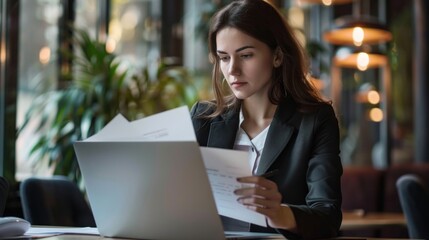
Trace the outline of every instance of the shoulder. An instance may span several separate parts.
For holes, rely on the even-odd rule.
[[[196,119],[198,118],[202,119],[206,118],[215,111],[216,106],[213,102],[207,101],[199,101],[195,103],[191,109],[191,117],[192,119]]]
[[[305,119],[315,121],[319,119],[330,118],[336,119],[336,115],[333,107],[330,102],[318,102],[308,103],[304,105],[303,104],[299,104],[291,98],[286,98],[281,104],[280,116],[288,119],[287,115],[294,115],[293,119]]]
[[[209,117],[215,110],[216,106],[213,102],[205,101],[200,101],[195,103],[191,109],[190,116],[191,114],[191,118],[195,131],[198,133],[202,132],[209,131],[209,127],[212,122],[216,120],[210,117]]]
[[[339,132],[339,123],[334,109],[331,104],[327,103],[324,103],[319,106],[312,116],[313,126],[313,130],[317,132],[325,132],[330,135],[335,136],[337,136]]]
[[[312,106],[311,110],[308,110],[300,113],[301,117],[301,125],[304,126],[309,127],[314,130],[322,128],[326,128],[333,129],[338,128],[338,120],[334,109],[330,103],[321,103],[316,105]]]
[[[318,106],[317,110],[317,114],[320,116],[331,117],[336,117],[336,115],[334,109],[331,104],[327,103],[322,103]]]
[[[214,119],[210,117],[209,116],[215,111],[216,105],[210,102],[202,101],[194,104],[191,110],[191,118],[196,136],[198,143],[202,146],[207,146],[207,143],[210,131],[210,127]]]
[[[332,117],[336,118],[336,115],[334,109],[330,103],[322,102],[315,105],[313,105],[305,110],[304,110],[300,112],[304,115],[311,116],[319,118],[320,117],[324,118],[325,117]]]
[[[321,119],[329,119],[337,121],[337,119],[336,114],[332,105],[328,103],[322,103],[319,108],[318,114],[318,118]]]

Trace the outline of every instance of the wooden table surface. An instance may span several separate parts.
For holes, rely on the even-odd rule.
[[[406,227],[407,225],[405,217],[402,213],[373,212],[364,213],[363,211],[357,211],[353,212],[343,212],[343,219],[342,224],[340,229],[343,230],[371,229],[375,229],[383,227],[392,226],[397,226]]]

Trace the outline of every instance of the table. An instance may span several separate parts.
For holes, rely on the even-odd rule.
[[[383,227],[394,226],[398,226],[406,228],[407,226],[405,216],[401,213],[376,212],[371,212],[367,213],[361,212],[343,212],[343,220],[341,225],[340,230],[349,230],[372,229],[378,229]]]
[[[58,235],[60,236],[56,236],[45,238],[43,239],[50,240],[129,240],[131,239],[111,238],[104,238],[99,236],[79,235]],[[390,240],[392,239],[386,238],[376,238],[368,237],[370,238],[354,237],[339,237],[333,239],[344,240],[384,240]],[[271,238],[268,240],[274,240],[277,238]],[[278,238],[280,240],[285,238]],[[397,240],[401,240],[399,239],[394,239]],[[407,239],[402,239],[405,240]]]
[[[60,235],[43,238],[41,239],[52,240],[129,240],[131,239],[123,238],[105,238],[100,236],[90,235],[84,235],[66,234],[62,234],[64,235]],[[256,240],[256,239],[260,240],[264,239],[269,240],[285,240],[285,238],[283,237],[272,237],[262,238],[258,238],[254,237],[256,238],[248,238],[249,240],[253,239]],[[358,239],[361,240],[361,239],[362,238]]]
[[[366,213],[362,211],[355,211],[351,212],[343,212],[343,220],[341,225],[340,230],[351,230],[374,229],[379,229],[383,227],[394,226],[398,226],[406,228],[407,224],[404,215],[401,213],[373,212]],[[53,236],[45,238],[51,240],[69,240],[73,239],[82,240],[109,239],[113,239],[113,238],[103,238],[97,235],[90,235],[68,234]],[[341,237],[337,239],[361,239],[363,238],[345,237]],[[285,239],[280,237],[278,238],[270,238],[273,239]],[[378,239],[376,238],[367,238],[370,239]],[[116,240],[119,238],[114,238]]]
[[[47,236],[41,239],[52,240],[128,240],[130,239],[116,238],[104,238],[98,235],[94,235],[76,234],[76,231],[72,229],[80,229],[78,228],[70,228],[73,230],[65,231],[69,233],[59,235]],[[346,218],[345,222],[348,227],[351,223],[355,224],[357,222],[353,220],[349,221],[352,219],[356,219],[356,214],[354,215],[346,214]],[[341,236],[343,237],[334,238],[332,239],[351,240],[362,240],[362,237],[353,237]],[[375,215],[371,213],[372,214],[368,214],[369,218],[373,220],[379,219],[377,220],[383,219],[379,213]],[[266,239],[273,240],[277,239],[281,240],[285,238],[281,236],[275,237],[264,238]],[[375,238],[371,237],[367,238],[365,236],[364,240],[378,240],[384,238]],[[33,239],[30,237],[23,237],[22,239]],[[384,220],[388,219],[386,218],[391,214],[385,215]],[[50,228],[55,229],[58,227],[47,227]],[[67,228],[59,227],[63,230]],[[378,214],[378,218],[374,217]],[[368,226],[366,225],[358,225],[361,226]],[[77,232],[81,232],[80,230]],[[75,234],[69,234],[74,233]]]
[[[93,240],[100,239],[129,240],[126,238],[115,238],[103,237],[98,234],[98,230],[96,228],[74,227],[48,226],[34,226],[26,232],[26,235],[19,239],[37,239],[41,238],[49,240],[69,240],[73,239],[80,240]],[[232,239],[237,239],[234,237],[238,234],[242,236],[246,239],[253,239],[282,240],[286,240],[283,236],[279,234],[252,233],[248,235],[250,233],[244,232],[234,232],[230,231],[232,232],[228,232]]]
[[[60,236],[56,236],[45,238],[47,240],[129,240],[131,239],[111,238],[104,238],[99,236],[79,235],[58,235]],[[392,240],[388,238],[378,238],[368,237],[370,238],[364,237],[366,238],[358,237],[339,237],[333,239],[344,240],[384,240]],[[268,240],[274,240],[277,238],[271,238]],[[285,238],[278,238],[280,240]],[[394,239],[397,240],[401,240],[399,239]],[[402,239],[405,240],[407,239]]]

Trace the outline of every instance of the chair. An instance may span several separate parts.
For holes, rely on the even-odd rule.
[[[66,226],[83,227],[95,227],[95,221],[90,207],[83,194],[77,186],[77,185],[64,176],[55,176],[51,178],[36,178],[34,177],[26,179],[22,182],[20,187],[21,201],[23,210],[24,218],[32,224],[37,225]]]
[[[423,181],[417,176],[413,174],[406,174],[397,180],[396,184],[398,191],[401,206],[405,216],[407,222],[409,237],[415,239],[429,239],[429,229],[427,223],[429,219],[429,189]]]
[[[0,217],[3,216],[6,204],[7,198],[8,198],[9,184],[5,178],[1,176],[0,177]]]

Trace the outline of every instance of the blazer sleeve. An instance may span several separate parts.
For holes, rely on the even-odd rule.
[[[340,151],[339,146],[339,128],[337,119],[331,106],[328,105],[321,108],[314,119],[305,119],[309,122],[302,125],[308,127],[313,126],[312,133],[312,153],[308,165],[306,178],[308,189],[308,193],[306,197],[306,205],[289,205],[294,214],[300,235],[305,239],[337,237],[342,220],[341,203],[342,199],[341,190],[341,177],[343,170],[339,155]]]

